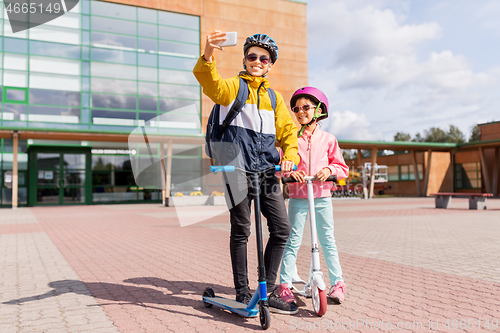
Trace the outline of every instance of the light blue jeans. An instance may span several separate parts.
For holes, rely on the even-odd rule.
[[[333,286],[339,281],[343,281],[341,268],[338,253],[334,236],[334,226],[332,202],[330,197],[323,198],[314,198],[315,208],[316,226],[319,242],[321,246],[327,266],[331,285]],[[303,233],[309,210],[308,199],[302,199],[290,198],[288,213],[292,229],[284,250],[280,272],[280,283],[286,283],[290,286],[292,283],[292,279],[298,251],[302,242]]]

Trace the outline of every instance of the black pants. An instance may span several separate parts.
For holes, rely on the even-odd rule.
[[[272,291],[275,286],[278,271],[280,266],[285,245],[290,233],[291,228],[286,209],[279,182],[275,175],[268,175],[263,181],[260,187],[260,195],[261,211],[266,219],[270,236],[265,248],[264,259],[268,292]],[[254,193],[250,183],[239,183],[239,189],[242,190],[242,185],[247,187],[242,191],[238,191],[238,185],[232,184],[231,191],[225,191],[233,194],[233,199],[238,198],[233,202],[233,206],[230,205],[230,198],[226,194],[226,199],[230,208],[230,220],[231,224],[230,247],[233,275],[236,292],[238,294],[249,291],[248,273],[247,264],[247,245],[248,239],[251,233],[251,202],[254,198]]]

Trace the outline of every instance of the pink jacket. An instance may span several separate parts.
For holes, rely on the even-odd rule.
[[[299,153],[300,161],[297,170],[302,170],[308,175],[312,176],[325,167],[329,168],[332,175],[337,175],[337,180],[347,178],[349,170],[341,153],[337,140],[334,135],[321,130],[317,126],[312,135],[304,131],[303,136],[298,138]],[[331,197],[331,189],[333,186],[333,182],[325,182],[313,181],[314,198]],[[307,198],[307,187],[306,183],[288,183],[289,198]]]

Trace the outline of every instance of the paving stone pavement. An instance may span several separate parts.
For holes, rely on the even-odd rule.
[[[0,209],[0,333],[21,332],[118,332],[116,328],[75,272],[32,214],[31,209],[24,209],[10,210]]]
[[[183,211],[152,204],[147,205],[114,205],[24,208],[0,210],[0,332],[239,332],[260,330],[259,318],[244,318],[216,308],[205,308],[201,300],[201,293],[210,284],[218,295],[234,298],[229,249],[228,214],[215,207],[191,207]],[[488,199],[488,209],[484,211],[469,211],[466,200],[454,199],[449,209],[435,209],[433,198],[379,198],[371,200],[334,200],[335,235],[347,288],[346,301],[340,305],[328,304],[328,311],[321,319],[314,315],[310,299],[298,297],[299,313],[294,316],[272,314],[271,332],[479,332],[500,331],[500,200]],[[310,264],[309,233],[307,231],[297,261],[299,271],[305,277]],[[249,277],[251,289],[257,286],[255,237],[249,240]],[[322,269],[327,270],[322,258]]]

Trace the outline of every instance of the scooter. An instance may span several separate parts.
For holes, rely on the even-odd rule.
[[[320,262],[318,238],[317,234],[314,203],[313,184],[314,176],[305,176],[304,178],[307,184],[309,210],[311,237],[312,254],[311,263],[312,273],[310,274],[309,283],[307,283],[298,276],[296,265],[295,267],[292,282],[292,289],[306,297],[311,297],[314,311],[319,316],[323,316],[327,310],[327,296],[326,285],[323,278],[323,274],[320,269]],[[291,177],[283,177],[281,182],[285,184],[288,183],[296,182],[298,181]],[[327,178],[326,181],[336,181],[337,179],[336,174]],[[303,287],[299,290],[299,286]]]
[[[209,308],[214,305],[245,317],[256,317],[258,313],[262,329],[266,330],[270,327],[271,317],[267,297],[267,289],[266,276],[264,262],[261,219],[259,175],[273,170],[277,171],[281,171],[281,166],[277,165],[260,172],[249,171],[231,166],[211,166],[211,172],[231,172],[238,171],[242,172],[245,176],[249,174],[251,178],[252,187],[255,195],[254,199],[255,221],[258,259],[258,288],[254,294],[248,305],[237,301],[221,297],[216,295],[211,287],[207,287],[203,294],[203,301],[205,306]]]

